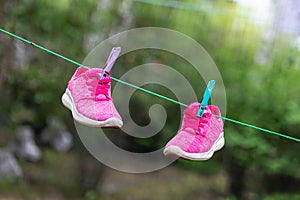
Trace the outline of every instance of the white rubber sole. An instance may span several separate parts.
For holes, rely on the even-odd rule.
[[[110,127],[118,128],[122,127],[123,123],[120,119],[112,117],[104,121],[100,121],[94,120],[84,116],[78,112],[75,105],[71,94],[69,90],[67,88],[65,92],[62,96],[62,102],[64,106],[68,108],[71,112],[74,119],[75,120],[81,124],[93,127],[107,128]]]
[[[225,142],[224,136],[223,132],[222,132],[219,137],[216,141],[212,147],[208,152],[200,153],[189,153],[184,151],[180,148],[177,146],[171,146],[167,147],[164,149],[164,153],[166,156],[173,157],[179,157],[190,160],[207,160],[211,158],[213,156],[214,152],[219,150],[224,146]]]

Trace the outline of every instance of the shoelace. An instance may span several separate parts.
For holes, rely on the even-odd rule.
[[[109,88],[110,90],[109,82],[105,81],[106,82],[102,81],[99,81],[98,85],[97,83],[97,87],[95,93],[95,97],[96,95],[95,100],[97,101],[101,101],[110,100],[111,98],[109,94]]]
[[[202,135],[205,136],[205,132],[204,130],[208,125],[209,120],[212,116],[212,114],[207,112],[208,113],[204,113],[202,117],[200,118],[198,126],[198,130],[197,128],[198,132],[197,133]]]
[[[183,131],[184,130],[188,128],[191,128],[195,130],[196,132],[196,134],[203,134],[204,137],[205,135],[205,129],[208,125],[209,119],[211,118],[212,114],[207,112],[205,112],[201,118],[199,118],[196,116],[196,112],[194,112],[191,110],[186,110],[185,113],[185,120],[184,118],[185,127],[183,127]]]

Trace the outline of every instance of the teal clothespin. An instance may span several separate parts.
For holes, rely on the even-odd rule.
[[[197,116],[201,118],[204,112],[205,108],[208,104],[208,102],[211,96],[211,93],[214,88],[215,84],[215,80],[210,80],[207,85],[203,98],[198,111],[197,114]]]

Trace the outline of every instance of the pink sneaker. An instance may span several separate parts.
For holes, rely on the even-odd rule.
[[[222,119],[215,117],[214,115],[220,116],[221,115],[218,107],[210,105],[206,107],[202,118],[197,117],[197,112],[199,108],[200,103],[196,102],[189,105],[187,109],[185,109],[184,114],[182,126],[177,135],[168,142],[164,150],[164,155],[172,157],[180,157],[185,159],[194,160],[206,160],[210,159],[215,151],[220,150],[224,146],[225,142],[223,134],[223,123]]]
[[[68,87],[62,97],[62,101],[65,106],[71,110],[74,119],[80,123],[90,126],[95,127],[111,127],[120,128],[123,124],[122,120],[114,105],[111,97],[110,84],[110,74],[104,79],[100,80],[101,75],[104,73],[103,69],[98,68],[94,68],[88,69],[81,67],[79,67],[68,83]]]

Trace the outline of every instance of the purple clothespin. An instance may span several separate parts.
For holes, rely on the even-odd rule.
[[[121,51],[121,47],[113,47],[111,51],[109,56],[104,66],[105,66],[103,75],[101,76],[101,80],[106,78],[106,77],[110,72]]]

